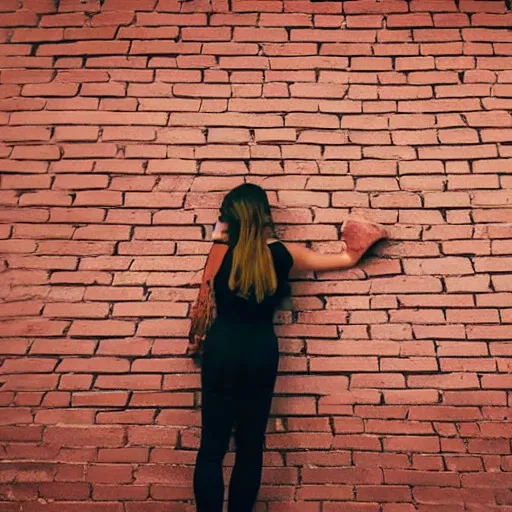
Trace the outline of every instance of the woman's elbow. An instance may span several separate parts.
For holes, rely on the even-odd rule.
[[[353,267],[357,265],[359,258],[355,255],[349,252],[346,251],[340,254],[340,269],[348,269]]]

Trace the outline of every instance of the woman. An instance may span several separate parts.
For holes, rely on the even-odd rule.
[[[224,489],[222,462],[229,445],[232,427],[235,427],[236,458],[229,486],[229,512],[251,512],[256,500],[261,480],[264,439],[279,362],[278,340],[273,329],[273,316],[282,299],[289,294],[288,278],[290,270],[307,271],[321,271],[349,268],[355,265],[370,244],[388,235],[383,228],[376,224],[347,221],[343,230],[346,247],[342,254],[321,254],[297,245],[288,245],[272,237],[274,230],[268,198],[264,190],[255,184],[243,184],[230,191],[223,200],[219,219],[213,236],[214,240],[228,243],[229,248],[214,281],[217,316],[208,334],[203,354],[201,380],[202,384],[202,432],[194,475],[194,490],[198,512],[222,512]]]

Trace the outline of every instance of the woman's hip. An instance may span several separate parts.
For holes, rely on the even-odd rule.
[[[247,324],[237,324],[222,322],[215,322],[209,332],[205,344],[203,359],[203,367],[207,365],[214,366],[219,369],[225,368],[226,370],[232,368],[240,370],[254,370],[260,368],[264,371],[271,372],[277,371],[277,367],[279,356],[279,342],[272,325],[266,326]]]

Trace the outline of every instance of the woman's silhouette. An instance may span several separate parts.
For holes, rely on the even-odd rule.
[[[319,271],[349,268],[355,265],[369,246],[388,234],[380,225],[364,222],[346,221],[343,230],[345,249],[339,254],[322,254],[297,245],[286,244],[273,237],[274,230],[269,202],[265,191],[255,184],[243,184],[230,191],[223,200],[213,237],[214,241],[228,243],[228,250],[214,281],[217,316],[206,338],[201,371],[202,397],[202,429],[194,476],[194,490],[198,512],[222,512],[224,489],[222,462],[229,445],[232,428],[235,427],[236,458],[229,485],[228,512],[252,512],[261,482],[263,449],[266,429],[277,372],[279,357],[278,342],[273,325],[273,315],[280,303],[289,293],[288,277],[290,270]]]

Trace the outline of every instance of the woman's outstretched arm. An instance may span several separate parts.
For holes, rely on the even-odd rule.
[[[340,253],[331,253],[327,254],[318,252],[299,245],[285,243],[285,245],[292,256],[294,262],[292,269],[299,271],[327,271],[332,270],[347,269],[356,265],[359,259],[357,255],[352,254],[345,250]]]
[[[336,254],[322,254],[297,245],[290,245],[288,248],[294,260],[294,267],[298,270],[305,270],[322,271],[351,268],[356,265],[366,251],[377,241],[384,238],[388,238],[389,234],[385,227],[377,223],[360,219],[358,220],[353,218],[345,221],[342,226],[342,240],[345,246],[344,250],[340,253]]]
[[[345,245],[344,250],[339,253],[321,253],[297,244],[284,243],[294,260],[293,269],[299,271],[325,271],[347,269],[356,265],[369,247],[379,239],[388,237],[388,232],[382,225],[366,221],[349,220],[344,225],[342,239]],[[228,224],[217,220],[212,236],[213,241],[227,242],[229,237],[228,232]],[[267,241],[273,241],[270,237]]]

